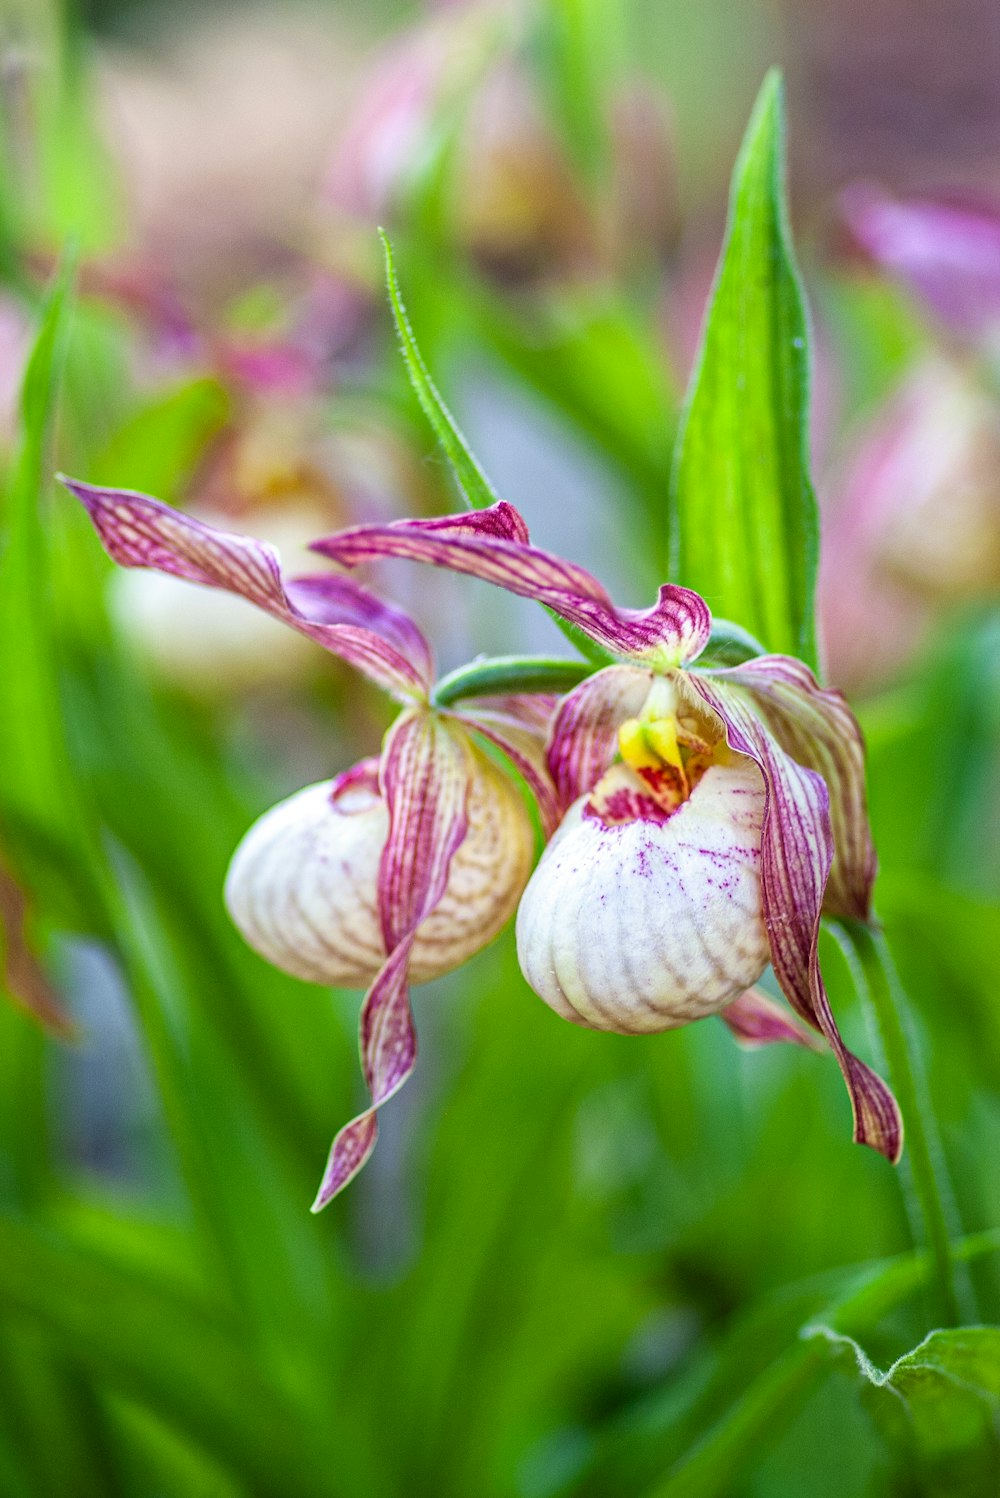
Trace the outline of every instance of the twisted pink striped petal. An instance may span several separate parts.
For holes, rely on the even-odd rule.
[[[853,1104],[855,1141],[871,1146],[895,1163],[901,1153],[903,1140],[902,1119],[892,1093],[876,1074],[848,1050],[839,1033],[820,972],[818,950],[820,916],[833,857],[829,794],[822,775],[795,762],[762,720],[754,700],[743,687],[721,679],[729,674],[690,674],[690,684],[725,723],[730,747],[751,757],[762,770],[767,792],[761,852],[761,870],[764,910],[774,970],[783,992],[799,1015],[826,1037],[838,1060]]]
[[[383,603],[353,580],[335,576],[284,581],[277,552],[265,542],[213,528],[148,496],[124,490],[104,489],[64,478],[65,486],[84,503],[107,551],[120,565],[158,570],[198,584],[235,593],[310,638],[360,670],[399,699],[406,700],[425,695],[433,675],[429,647],[417,627],[398,610]]]
[[[398,607],[380,598],[349,576],[329,573],[294,577],[285,582],[285,593],[294,607],[311,622],[322,625],[353,625],[374,632],[417,670],[423,683],[429,682],[433,675],[433,657],[428,641],[411,617]]]
[[[708,642],[711,620],[707,605],[695,592],[668,585],[660,587],[657,603],[647,610],[617,609],[600,583],[587,570],[530,545],[523,517],[505,501],[489,508],[461,515],[354,527],[315,543],[314,549],[348,567],[383,557],[399,557],[443,567],[483,579],[509,591],[542,602],[613,653],[668,669],[694,659]]]
[[[987,333],[1000,319],[1000,203],[954,196],[897,200],[870,184],[857,184],[842,194],[842,210],[856,240],[879,266],[900,279],[947,326],[965,337],[978,338]]]
[[[592,789],[614,760],[618,746],[618,728],[628,718],[638,716],[649,693],[653,679],[651,671],[628,665],[614,665],[606,668],[589,677],[563,699],[554,719],[548,756],[549,768],[562,810],[568,808],[579,796]]]
[[[466,835],[470,763],[468,746],[440,718],[416,710],[401,715],[387,732],[380,763],[380,784],[389,812],[389,830],[379,869],[379,909],[388,957],[364,1000],[360,1021],[360,1045],[364,1075],[371,1099],[369,1106],[341,1129],[334,1140],[313,1210],[319,1211],[350,1182],[367,1161],[378,1138],[377,1110],[403,1086],[414,1068],[417,1046],[409,1000],[409,960],[417,928],[439,903],[445,892],[451,860]]]
[[[535,799],[546,839],[554,833],[560,818],[561,810],[549,772],[546,754],[549,724],[556,710],[557,698],[539,694],[491,699],[469,699],[463,702],[459,717],[497,747],[509,758],[526,782]]]
[[[840,691],[821,688],[812,672],[800,660],[783,656],[763,656],[734,668],[704,673],[714,681],[741,687],[752,698],[757,714],[782,749],[799,765],[820,772],[828,788],[835,853],[824,899],[824,912],[868,921],[871,911],[871,896],[877,864],[869,823],[865,785],[864,739],[856,718]]]
[[[774,1043],[791,1043],[815,1050],[821,1044],[785,1009],[758,987],[747,991],[723,1010],[720,1016],[740,1045],[748,1049],[755,1049]]]

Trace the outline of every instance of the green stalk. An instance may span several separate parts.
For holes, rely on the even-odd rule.
[[[567,693],[594,672],[594,665],[584,660],[575,661],[557,658],[524,656],[504,656],[500,657],[484,657],[461,667],[441,678],[433,690],[432,699],[436,706],[444,707],[466,698],[515,693]]]
[[[962,1230],[917,1046],[905,1013],[905,999],[896,970],[881,930],[846,918],[832,923],[853,972],[857,986],[873,1013],[892,1085],[904,1119],[906,1147],[902,1162],[907,1207],[916,1240],[926,1244],[931,1264],[936,1313],[944,1318],[943,1325],[954,1325],[974,1319],[970,1284],[965,1270],[958,1276],[952,1239]]]

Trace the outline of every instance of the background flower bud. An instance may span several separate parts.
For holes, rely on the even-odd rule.
[[[378,902],[378,868],[388,832],[388,811],[378,791],[374,767],[369,775],[359,775],[307,787],[263,814],[236,849],[227,877],[225,896],[230,915],[248,943],[276,967],[307,981],[346,987],[366,987],[386,959]],[[451,971],[488,943],[510,918],[530,872],[534,851],[534,830],[518,788],[483,754],[470,746],[472,766],[467,808],[468,830],[451,863],[447,887],[440,904],[420,927],[409,966],[413,981],[425,981]]]
[[[640,817],[610,825],[587,811],[590,796],[576,801],[544,854],[523,896],[516,921],[518,954],[523,973],[534,991],[562,1017],[598,1029],[637,1034],[668,1029],[717,1012],[758,980],[770,958],[762,910],[759,866],[765,790],[758,767],[743,758],[709,767],[684,803],[664,821]]]

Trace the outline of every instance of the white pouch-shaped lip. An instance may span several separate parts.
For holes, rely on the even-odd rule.
[[[710,766],[678,809],[665,819],[636,818],[610,824],[588,813],[589,795],[575,802],[543,856],[522,898],[517,921],[518,956],[526,979],[537,994],[562,1017],[593,1028],[640,1034],[672,1028],[720,1011],[759,979],[770,958],[761,900],[760,849],[765,790],[759,769],[749,760],[735,755],[730,763]]]
[[[377,900],[379,864],[388,833],[388,813],[372,776],[361,777],[334,796],[335,781],[309,786],[266,812],[251,828],[235,852],[226,881],[225,904],[247,943],[274,965],[304,980],[341,987],[367,987],[386,959]],[[534,851],[534,831],[520,792],[497,767],[475,749],[469,792],[467,834],[452,859],[445,896],[419,929],[409,966],[413,981],[425,981],[453,970],[491,940],[512,915],[529,875]]]

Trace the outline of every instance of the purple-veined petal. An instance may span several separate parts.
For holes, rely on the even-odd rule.
[[[669,668],[695,659],[708,641],[712,619],[706,604],[695,592],[665,584],[660,588],[657,603],[647,610],[617,609],[600,583],[585,569],[529,545],[527,528],[517,511],[504,501],[490,508],[461,515],[353,527],[314,544],[314,549],[348,567],[384,557],[398,557],[439,566],[473,576],[544,604],[613,653]]]
[[[399,608],[378,597],[351,577],[333,573],[292,577],[285,585],[286,594],[295,609],[312,622],[321,625],[352,625],[372,631],[418,669],[423,681],[429,681],[433,673],[433,659],[427,640],[412,618]]]
[[[547,740],[553,717],[560,700],[556,695],[549,693],[524,692],[495,695],[474,699],[464,699],[458,711],[463,712],[470,701],[476,713],[481,709],[513,719],[543,740]]]
[[[742,995],[721,1012],[720,1017],[740,1045],[748,1049],[755,1049],[774,1043],[791,1043],[810,1049],[817,1049],[821,1043],[784,1008],[759,988],[752,988]]]
[[[349,578],[283,580],[278,553],[265,542],[211,527],[148,496],[130,491],[100,488],[64,478],[65,485],[85,504],[108,554],[122,566],[151,568],[195,583],[236,593],[359,669],[392,694],[404,700],[425,694],[431,678],[430,651],[417,627],[397,610],[385,605]]]
[[[397,947],[378,974],[363,1003],[360,1022],[360,1045],[366,1082],[371,1094],[370,1106],[341,1128],[333,1141],[325,1170],[312,1210],[319,1212],[358,1174],[372,1153],[378,1138],[377,1110],[406,1082],[414,1067],[417,1047],[409,1000],[408,966],[413,940],[411,936]]]
[[[557,699],[543,694],[527,694],[494,699],[468,699],[463,701],[461,714],[455,714],[502,751],[516,767],[534,796],[546,840],[554,833],[559,822],[560,807],[549,772],[546,753],[549,724],[556,710]]]
[[[873,261],[907,285],[946,326],[964,337],[978,338],[989,332],[1000,320],[1000,203],[949,196],[897,200],[870,184],[856,184],[842,195],[842,210],[854,236]]]
[[[467,800],[470,774],[469,749],[461,732],[456,733],[439,715],[422,712],[409,712],[398,718],[385,735],[380,763],[381,788],[389,811],[389,832],[381,860],[379,878],[379,908],[387,952],[413,932],[440,902],[445,890],[450,861],[467,832]]]
[[[396,720],[385,737],[379,771],[381,789],[389,811],[389,830],[379,869],[379,911],[388,958],[367,994],[361,1012],[359,1037],[363,1070],[371,1098],[369,1106],[341,1129],[334,1140],[313,1210],[321,1210],[361,1169],[377,1143],[377,1110],[402,1087],[412,1071],[416,1057],[416,1038],[409,1001],[409,961],[417,929],[444,896],[451,860],[466,835],[470,765],[468,745],[436,715],[409,711]]]
[[[860,727],[844,696],[836,690],[821,688],[809,668],[793,657],[765,655],[737,667],[704,673],[713,680],[742,688],[752,696],[755,709],[781,748],[799,765],[820,772],[828,788],[835,854],[824,900],[825,913],[868,921],[871,911],[871,896],[877,864],[869,823],[865,785],[864,741]]]
[[[334,803],[353,792],[379,792],[379,757],[370,755],[340,773],[333,781],[330,787],[329,800]]]
[[[592,789],[614,760],[618,746],[618,729],[625,719],[639,715],[649,693],[653,678],[650,671],[627,665],[614,665],[606,668],[589,677],[562,700],[553,723],[548,755],[549,768],[561,806],[564,810],[582,794]]]
[[[730,747],[751,757],[763,772],[766,790],[766,806],[761,847],[761,872],[764,908],[774,972],[784,993],[798,1014],[827,1039],[839,1062],[852,1101],[855,1140],[876,1149],[895,1164],[902,1150],[903,1124],[895,1099],[884,1082],[846,1048],[833,1015],[819,967],[818,944],[821,909],[833,857],[833,840],[826,783],[820,774],[796,763],[776,739],[742,689],[720,679],[726,672],[710,676],[691,673],[688,681],[724,722]]]

